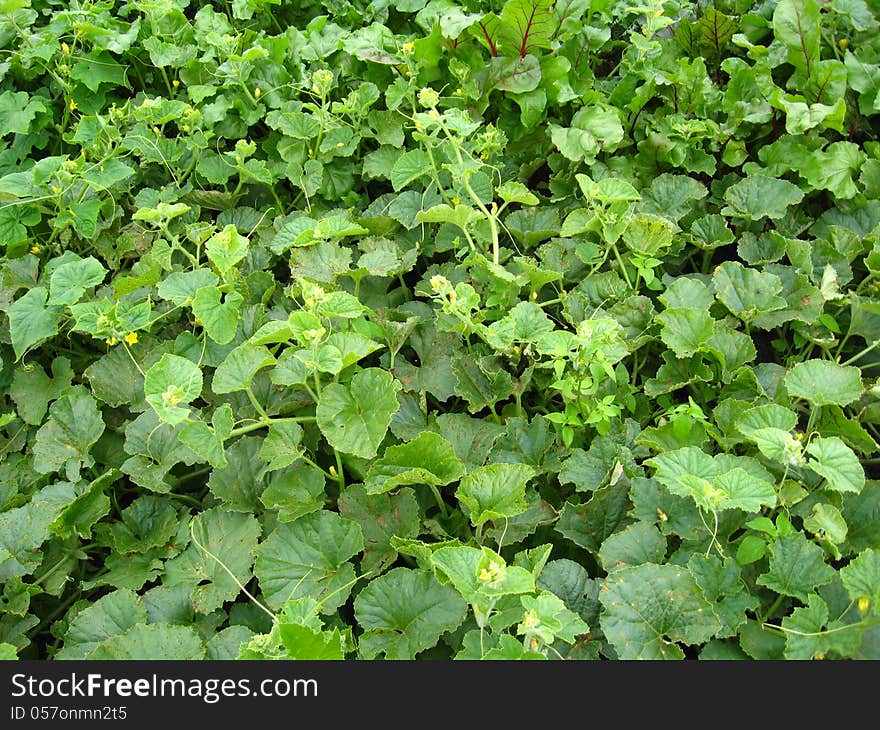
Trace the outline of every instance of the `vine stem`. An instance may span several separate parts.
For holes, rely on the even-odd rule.
[[[269,417],[263,418],[253,423],[232,430],[229,435],[230,438],[236,436],[252,432],[272,425],[281,423],[306,422],[313,422],[317,419],[313,416],[302,416],[300,417],[293,417],[273,418]]]

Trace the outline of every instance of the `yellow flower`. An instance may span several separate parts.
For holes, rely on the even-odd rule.
[[[861,613],[865,613],[869,610],[870,606],[870,598],[866,596],[861,596],[858,601],[858,608]]]
[[[136,344],[138,341],[138,336],[136,332],[132,332],[125,335],[124,339],[127,344],[132,345]]]
[[[456,196],[451,198],[451,203],[452,201],[453,205],[459,205],[461,202],[460,198]]]
[[[173,81],[172,79],[172,85],[174,88],[178,88],[180,86],[180,82],[178,79],[174,79]]]
[[[459,87],[460,88],[457,88],[455,93],[458,95],[462,95],[463,94],[463,90]]]
[[[260,88],[258,87],[257,86],[254,90],[254,94],[255,98],[259,98],[261,94],[262,93]]]
[[[335,467],[336,466],[331,465],[329,468],[329,474],[330,472],[331,476],[335,476],[337,475],[337,471]]]
[[[33,254],[37,254],[41,251],[41,247],[38,245],[34,245],[30,248],[30,252]]]
[[[113,337],[110,338],[106,340],[106,342],[109,346],[113,346],[117,344],[118,342],[117,338]]]
[[[77,102],[76,104],[75,100],[71,99],[69,102],[69,110],[72,111],[76,110],[78,107]]]
[[[414,50],[414,42],[408,41],[403,44],[402,49],[403,53],[408,54],[412,53]]]
[[[65,54],[69,54],[70,52],[70,47],[66,42],[62,42],[61,45],[62,52]]]

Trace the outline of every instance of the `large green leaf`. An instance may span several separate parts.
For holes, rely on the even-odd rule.
[[[584,504],[575,504],[567,501],[560,512],[559,519],[554,529],[577,545],[591,552],[598,552],[601,545],[622,524],[626,522],[626,514],[630,506],[628,489],[625,484],[619,483],[597,489],[590,500]]]
[[[183,586],[190,590],[192,604],[199,613],[208,614],[218,608],[226,601],[232,600],[240,593],[241,587],[249,582],[256,548],[261,529],[259,523],[253,515],[229,512],[219,506],[204,511],[194,518],[191,527],[194,538],[184,552],[166,563],[166,586]]]
[[[664,343],[670,347],[677,357],[684,358],[704,350],[715,332],[715,322],[707,310],[691,308],[670,308],[657,315],[656,320],[661,326],[660,336]]]
[[[825,478],[827,488],[840,492],[860,492],[865,484],[865,475],[864,470],[854,452],[836,436],[826,438],[818,437],[811,441],[806,448],[807,453],[814,457],[806,463],[811,469]]]
[[[65,306],[77,302],[88,288],[94,287],[102,282],[107,272],[103,265],[95,257],[90,256],[86,258],[70,261],[61,265],[52,272],[50,279],[50,293],[48,301],[49,305]]]
[[[786,637],[785,658],[791,660],[808,660],[820,658],[836,659],[850,657],[861,641],[861,632],[856,628],[848,627],[843,622],[830,620],[830,612],[827,602],[815,594],[811,594],[804,600],[806,606],[797,608],[781,622]]]
[[[326,480],[323,472],[301,462],[295,462],[293,468],[277,473],[260,496],[262,503],[269,509],[278,510],[278,519],[283,522],[291,522],[306,514],[322,509],[325,498],[324,492]]]
[[[356,373],[348,385],[334,383],[325,387],[322,391],[316,412],[318,426],[331,445],[340,451],[365,458],[374,457],[399,406],[396,394],[402,387],[389,372],[376,368],[369,368]]]
[[[70,478],[77,478],[81,466],[92,466],[95,462],[90,453],[92,447],[105,430],[105,425],[95,399],[80,386],[73,390],[53,403],[49,410],[49,420],[38,430],[33,451],[34,467],[37,471],[44,474],[58,471],[66,466]]]
[[[234,338],[238,326],[239,310],[244,299],[238,292],[234,291],[223,294],[217,286],[203,286],[196,291],[191,303],[193,314],[204,327],[209,337],[219,344],[226,344]]]
[[[395,494],[370,494],[359,485],[350,485],[338,498],[339,514],[358,523],[363,531],[365,548],[361,566],[363,570],[370,571],[385,567],[392,563],[398,555],[397,551],[391,544],[392,537],[403,538],[410,538],[418,536],[420,528],[420,515],[419,506],[412,490],[404,489]]]
[[[257,346],[246,343],[237,347],[230,352],[216,370],[210,387],[216,394],[222,394],[240,391],[249,388],[254,377],[262,368],[270,367],[276,364],[276,360],[264,345]]]
[[[17,361],[31,348],[57,333],[58,329],[60,314],[63,309],[59,306],[47,306],[47,301],[49,294],[44,287],[34,287],[13,303],[8,312],[10,336]]]
[[[800,202],[805,194],[795,185],[787,181],[771,177],[765,174],[751,174],[725,190],[724,199],[728,205],[721,210],[722,214],[756,220],[767,217],[774,219],[783,218],[789,206]]]
[[[842,365],[826,360],[812,359],[796,363],[785,375],[782,382],[791,396],[801,398],[816,406],[821,406],[830,404],[847,405],[858,399],[863,393],[860,370],[855,367]]]
[[[460,478],[464,472],[464,466],[457,456],[451,444],[438,434],[430,431],[423,431],[414,439],[404,444],[389,447],[380,459],[374,461],[365,480],[365,486],[370,495],[390,491],[406,484],[425,484],[431,486],[438,486],[448,484]]]
[[[354,522],[329,511],[319,511],[299,518],[293,522],[279,525],[259,547],[255,569],[265,601],[270,608],[280,608],[288,599],[308,596],[320,602],[322,613],[332,613],[347,600],[355,578],[355,570],[349,560],[364,549],[364,539],[360,527]]]
[[[754,462],[744,457],[736,457],[724,454],[714,457],[696,447],[688,446],[659,454],[644,462],[656,469],[654,477],[674,494],[693,499],[699,507],[711,511],[730,509],[738,509],[748,512],[760,510],[762,506],[775,506],[777,497],[772,478],[760,467],[755,468]]]
[[[808,601],[808,596],[814,589],[831,581],[835,575],[835,570],[825,563],[822,548],[811,542],[799,531],[778,538],[771,548],[770,552],[769,571],[757,578],[757,583],[784,595],[796,598],[804,602]]]
[[[786,300],[778,295],[784,287],[780,278],[772,274],[745,267],[737,262],[728,261],[721,264],[713,274],[713,283],[717,297],[731,312],[748,323],[760,314],[786,307]]]
[[[234,225],[228,224],[205,243],[205,250],[210,261],[215,265],[222,276],[226,276],[229,271],[240,261],[244,258],[248,250],[248,240],[238,232]]]
[[[439,584],[431,573],[401,567],[394,569],[370,582],[357,596],[354,606],[356,619],[365,632],[359,639],[359,651],[364,658],[371,659],[381,654],[387,659],[414,659],[418,653],[435,645],[443,633],[457,628],[466,616],[467,604],[451,586]]]
[[[847,565],[840,570],[840,576],[843,584],[852,600],[857,602],[867,599],[868,605],[876,613],[880,604],[880,550],[874,549],[869,549],[862,552]]]
[[[720,629],[721,625],[691,574],[686,569],[673,565],[644,564],[620,569],[608,576],[600,589],[599,598],[605,610],[601,617],[601,628],[621,659],[683,659],[685,654],[679,644],[693,645],[705,642]]]
[[[479,467],[465,476],[456,492],[457,499],[466,506],[471,521],[475,526],[479,526],[490,520],[507,517],[513,517],[526,509],[525,490],[527,482],[537,473],[528,464],[514,463],[499,463]]]
[[[93,660],[121,660],[125,661],[146,660],[199,660],[204,658],[206,649],[203,641],[195,629],[187,626],[158,623],[147,625],[139,624],[132,627],[125,633],[107,640],[98,645],[86,658]]]
[[[56,655],[56,659],[84,659],[97,647],[107,640],[117,637],[134,627],[147,622],[147,611],[138,595],[130,590],[117,590],[102,597],[78,613],[70,623],[64,635],[64,644]]]

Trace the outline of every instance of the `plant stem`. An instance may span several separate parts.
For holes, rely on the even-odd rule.
[[[444,518],[448,518],[449,514],[445,502],[439,489],[436,485],[429,485],[432,492]]]
[[[248,386],[245,391],[251,403],[263,421],[269,420],[269,416],[264,409],[257,399],[252,390],[250,386]]]
[[[317,419],[313,416],[288,417],[278,418],[272,418],[267,416],[259,421],[234,429],[230,433],[229,437],[239,436],[256,430],[276,424],[288,422],[312,422]]]
[[[344,490],[346,485],[343,466],[341,456],[338,450],[334,448],[334,453],[336,462],[337,480],[339,487],[341,493]]]

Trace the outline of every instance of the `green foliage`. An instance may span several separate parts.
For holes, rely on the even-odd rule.
[[[725,3],[451,2],[182,2],[62,4],[33,0],[7,3],[0,38],[0,659],[502,659],[859,658],[876,656],[880,576],[880,384],[880,183],[878,11],[875,3],[805,0]]]

